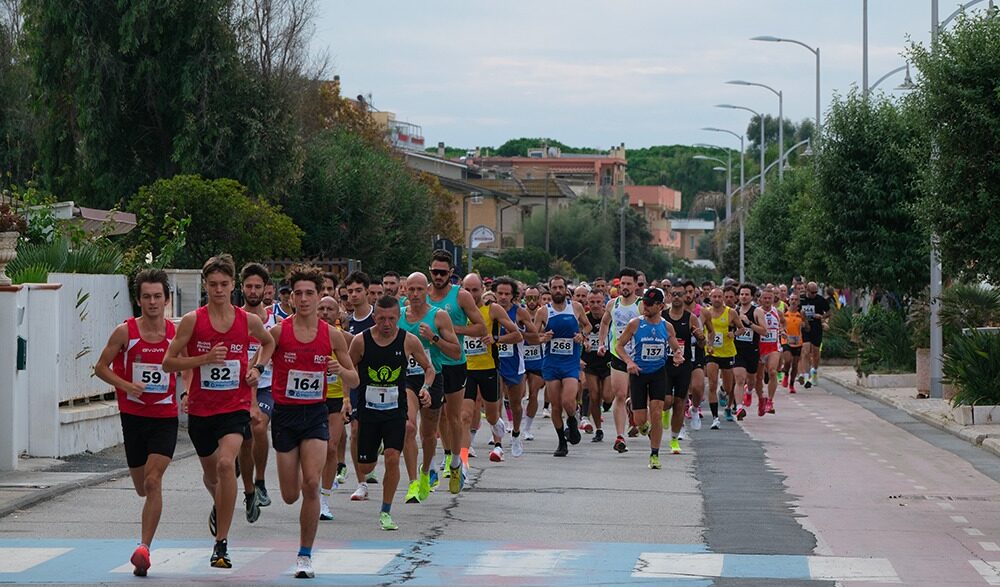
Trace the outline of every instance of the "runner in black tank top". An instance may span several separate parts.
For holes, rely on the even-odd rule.
[[[672,288],[669,298],[670,306],[661,313],[662,317],[672,326],[684,354],[684,362],[677,366],[671,361],[667,361],[668,391],[673,397],[670,427],[671,431],[670,451],[675,454],[680,454],[679,441],[684,421],[684,410],[693,372],[695,368],[698,349],[704,344],[705,338],[699,319],[685,308],[685,287],[679,284]]]

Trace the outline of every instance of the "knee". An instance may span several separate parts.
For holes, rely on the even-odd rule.
[[[268,441],[267,435],[268,431],[268,426],[267,421],[262,419],[262,421],[252,424],[252,431],[254,442],[262,442],[266,445]]]
[[[407,420],[405,427],[405,434],[407,439],[414,439],[416,435],[416,426],[414,422]]]
[[[384,459],[386,467],[398,467],[399,463],[400,454],[398,450],[394,449],[386,449],[384,452]]]
[[[304,496],[318,495],[320,488],[319,478],[314,476],[309,476],[302,479],[301,491]]]
[[[162,484],[162,477],[157,474],[147,474],[144,479],[142,486],[143,493],[142,496],[154,495],[160,492]]]
[[[219,478],[234,477],[235,475],[235,465],[234,460],[226,459],[219,459],[216,465],[216,470]]]

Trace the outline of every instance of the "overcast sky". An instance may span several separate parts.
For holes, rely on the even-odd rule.
[[[755,35],[772,35],[796,39],[822,50],[822,103],[825,111],[834,92],[845,93],[862,79],[862,0],[504,0],[499,2],[427,0],[417,2],[380,0],[347,3],[337,0],[320,0],[314,47],[330,54],[332,73],[340,74],[346,96],[372,93],[374,106],[422,127],[428,147],[442,140],[452,147],[497,146],[509,138],[545,135],[575,146],[606,148],[624,141],[628,147],[725,141],[725,136],[699,131],[702,126],[718,126],[743,133],[750,114],[712,107],[719,103],[734,103],[777,115],[777,98],[765,89],[724,85],[725,80],[740,79],[767,84],[785,93],[784,117],[797,121],[815,115],[815,62],[812,53],[797,45],[749,41]],[[928,42],[931,0],[869,0],[869,82],[904,63],[901,54],[908,40]],[[954,0],[940,0],[942,20],[961,4]],[[903,80],[899,73],[879,86],[890,90]]]

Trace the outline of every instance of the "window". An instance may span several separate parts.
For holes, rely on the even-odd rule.
[[[696,241],[696,237],[694,236],[690,236],[690,243],[689,247],[692,251],[697,249]]]

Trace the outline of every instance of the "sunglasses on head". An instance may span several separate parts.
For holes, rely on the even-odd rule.
[[[431,268],[430,273],[435,276],[447,276],[450,272],[450,270],[438,269],[432,269]]]

